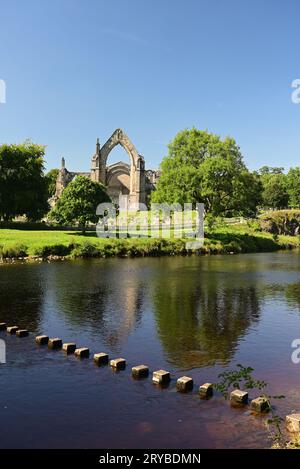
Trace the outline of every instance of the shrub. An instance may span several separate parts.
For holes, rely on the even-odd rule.
[[[79,244],[75,246],[72,252],[72,257],[92,258],[93,257],[101,257],[101,251],[93,244],[88,241],[85,241],[81,244]]]
[[[0,254],[2,258],[8,258],[27,257],[28,255],[28,247],[23,244],[13,244],[15,245],[7,246],[1,246],[0,249]]]
[[[280,210],[264,214],[260,219],[260,223],[263,230],[276,235],[287,235],[296,236],[300,234],[300,210]]]
[[[45,258],[52,255],[53,256],[65,256],[70,254],[73,248],[73,244],[66,245],[62,244],[56,244],[52,245],[47,245],[35,248],[34,251],[34,255]]]

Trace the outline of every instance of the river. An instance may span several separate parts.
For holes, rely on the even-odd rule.
[[[294,364],[291,359],[293,339],[300,338],[300,254],[293,252],[218,256],[88,260],[9,264],[0,266],[0,321],[30,329],[30,336],[22,339],[0,331],[0,338],[6,340],[7,364],[0,364],[0,448],[258,448],[270,446],[264,417],[251,415],[248,408],[234,409],[217,393],[209,401],[199,400],[196,387],[206,382],[216,382],[219,372],[234,368],[237,363],[253,367],[255,376],[268,382],[268,392],[275,394],[284,394],[286,398],[277,402],[278,413],[283,416],[294,411],[300,411],[300,364]],[[95,367],[92,358],[83,360],[35,345],[34,336],[38,334],[45,334],[91,348],[91,353],[107,352],[111,358],[124,357],[127,361],[127,369],[116,373],[109,367]],[[152,384],[151,378],[139,381],[131,379],[131,366],[144,363],[152,370],[165,369],[171,372],[173,378],[169,387],[162,389]],[[184,395],[175,391],[176,378],[183,375],[193,376],[195,384],[194,391]]]

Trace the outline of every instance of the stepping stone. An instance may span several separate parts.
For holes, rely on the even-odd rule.
[[[59,338],[52,338],[48,340],[48,347],[52,349],[58,349],[62,348],[62,340]]]
[[[208,399],[208,398],[212,397],[213,393],[213,387],[212,383],[205,383],[199,387],[199,392],[200,398],[204,399]]]
[[[169,383],[171,378],[170,377],[170,373],[167,371],[163,370],[159,370],[154,372],[153,371],[153,375],[152,379],[153,383],[157,384],[164,385]]]
[[[110,360],[110,366],[113,368],[118,370],[125,369],[126,365],[126,360],[122,358],[118,358],[116,359]]]
[[[6,330],[7,326],[7,324],[3,322],[4,323],[0,323],[0,330],[3,330],[1,331]]]
[[[192,390],[193,388],[193,380],[191,377],[183,376],[178,379],[176,385],[178,391],[181,392],[187,392]]]
[[[24,329],[19,329],[16,331],[16,335],[19,337],[25,337],[29,335],[29,334],[28,330]]]
[[[19,328],[18,326],[8,326],[7,328],[7,332],[11,334],[15,334],[16,332]]]
[[[298,413],[294,414],[291,414],[286,416],[286,427],[289,432],[295,433],[299,433],[300,431],[300,414]]]
[[[45,335],[40,335],[42,336],[36,336],[35,341],[40,345],[44,345],[48,344],[49,338],[49,337]]]
[[[259,397],[257,398],[252,400],[250,405],[251,409],[255,411],[260,413],[265,412],[270,410],[270,405],[269,400],[265,397]]]
[[[89,348],[80,348],[76,349],[74,353],[75,353],[75,357],[76,356],[79,358],[88,358],[90,354]]]
[[[237,389],[237,390],[232,391],[230,395],[230,402],[233,404],[247,404],[248,400],[248,393]]]
[[[75,352],[76,348],[76,344],[74,343],[64,343],[62,347],[63,351],[64,351],[68,354],[71,354]]]
[[[105,353],[96,353],[93,358],[96,365],[97,364],[99,366],[103,365],[107,365],[109,361],[109,355]]]
[[[134,366],[132,369],[132,376],[137,379],[144,378],[148,377],[149,373],[149,368],[145,365],[137,365],[139,366]]]

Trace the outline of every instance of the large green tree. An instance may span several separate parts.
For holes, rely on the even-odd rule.
[[[248,171],[245,165],[239,148],[234,139],[229,137],[223,140],[215,134],[193,128],[179,132],[169,146],[169,153],[163,160],[161,164],[161,174],[156,190],[152,196],[152,202],[161,203],[191,203],[200,202],[204,203],[206,212],[216,216],[225,216],[240,215],[251,216],[256,213],[256,208],[261,199],[262,186],[258,176]]]
[[[287,185],[289,197],[289,206],[292,208],[299,208],[300,206],[300,167],[296,167],[290,169],[287,175]]]
[[[84,176],[77,176],[64,190],[61,197],[54,208],[50,211],[49,218],[61,224],[68,224],[77,223],[81,226],[83,233],[85,233],[88,222],[95,223],[99,220],[96,214],[97,207],[100,203],[107,202],[111,202],[105,188],[102,184],[95,182]]]
[[[45,176],[46,180],[48,193],[48,197],[50,198],[53,196],[54,196],[56,189],[56,182],[59,172],[59,170],[57,169],[51,169]]]
[[[287,177],[284,173],[284,168],[272,168],[267,166],[263,166],[259,171],[263,187],[262,199],[262,203],[264,208],[279,209],[284,209],[288,207],[289,197],[287,185]]]
[[[44,169],[44,159],[45,147],[28,141],[24,143],[8,145],[4,144],[0,146],[0,219],[10,220],[17,216],[25,216],[30,220],[38,220],[46,213],[49,208],[47,201],[47,186],[43,171]]]

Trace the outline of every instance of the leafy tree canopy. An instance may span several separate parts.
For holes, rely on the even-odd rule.
[[[55,195],[56,187],[56,182],[59,172],[59,170],[57,169],[51,169],[45,176],[47,185],[48,193],[48,197],[50,198]]]
[[[194,128],[179,132],[169,146],[169,153],[163,160],[161,164],[161,176],[158,182],[157,189],[153,194],[151,201],[159,203],[191,203],[200,202],[204,203],[206,212],[216,216],[225,216],[240,215],[251,216],[256,213],[256,208],[260,201],[262,188],[258,175],[250,173],[244,164],[240,149],[233,138],[227,137],[223,140],[214,134]]]
[[[287,184],[289,199],[289,207],[294,208],[299,208],[300,206],[300,167],[296,167],[290,169],[287,175]]]
[[[84,234],[88,222],[95,223],[99,220],[96,214],[97,206],[102,202],[111,202],[105,188],[102,184],[95,182],[84,176],[77,176],[64,190],[61,197],[58,201],[56,205],[51,211],[49,215],[50,219],[54,220],[60,224],[67,224],[78,223],[82,228]]]
[[[21,216],[25,215],[29,220],[38,220],[46,213],[49,207],[47,201],[47,187],[45,178],[43,173],[44,167],[44,161],[45,147],[42,145],[35,144],[30,141],[27,141],[21,144],[14,144],[10,145],[4,144],[0,146],[0,219],[9,220],[17,216]]]

